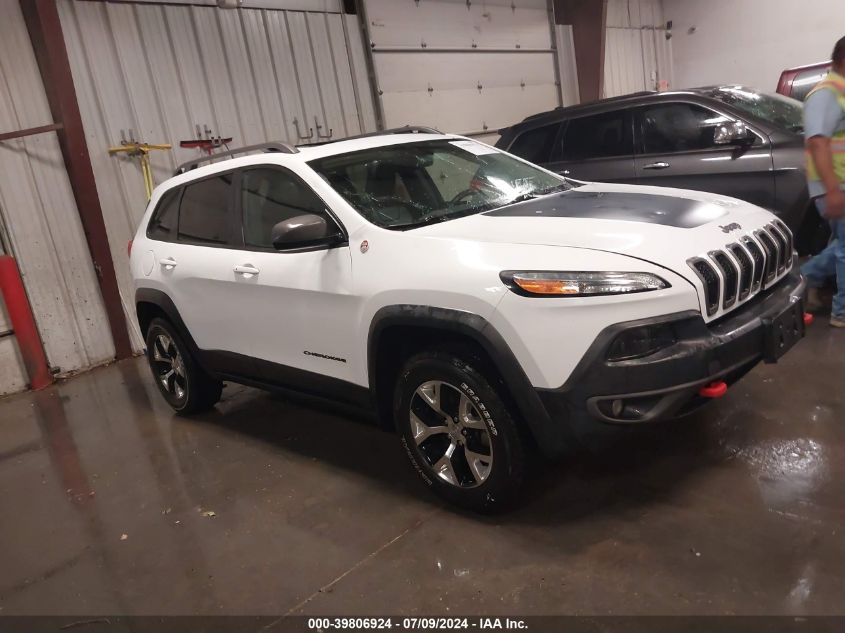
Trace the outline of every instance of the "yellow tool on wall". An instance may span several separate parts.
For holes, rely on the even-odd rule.
[[[151,168],[149,155],[151,151],[160,150],[171,150],[171,144],[152,144],[136,141],[131,129],[129,140],[125,140],[123,130],[121,130],[121,142],[120,146],[112,147],[108,148],[108,153],[112,155],[123,153],[131,157],[139,157],[143,176],[146,196],[147,200],[151,199],[152,192],[155,186]]]

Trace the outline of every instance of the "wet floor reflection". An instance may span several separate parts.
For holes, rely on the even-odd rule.
[[[757,368],[721,402],[682,421],[639,429],[596,428],[579,435],[579,443],[561,462],[538,465],[523,507],[504,517],[479,517],[446,509],[419,485],[392,435],[353,412],[228,385],[216,410],[190,419],[175,418],[160,397],[141,358],[93,371],[53,388],[0,401],[0,561],[0,613],[279,613],[298,606],[307,612],[349,611],[368,595],[370,605],[396,611],[442,607],[441,597],[459,612],[531,609],[547,612],[740,613],[764,612],[823,613],[837,609],[845,548],[841,537],[845,515],[845,437],[839,381],[844,362],[829,354],[843,333],[817,330],[779,365]]]

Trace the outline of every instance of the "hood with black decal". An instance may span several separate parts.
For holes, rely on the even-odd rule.
[[[691,257],[706,256],[709,251],[723,248],[775,220],[775,216],[764,209],[736,199],[709,193],[659,187],[591,183],[566,191],[546,195],[479,214],[413,230],[416,235],[501,243],[554,246],[589,249],[616,253],[644,260],[670,269],[690,279],[694,276],[686,263]]]

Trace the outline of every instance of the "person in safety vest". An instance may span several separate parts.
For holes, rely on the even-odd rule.
[[[831,223],[832,239],[827,248],[804,264],[802,271],[809,283],[807,309],[811,311],[823,307],[819,295],[819,289],[830,276],[836,276],[838,290],[833,298],[830,325],[840,328],[845,327],[845,36],[837,41],[832,56],[832,70],[807,96],[804,107],[804,131],[806,142],[806,165],[809,193],[819,213]]]

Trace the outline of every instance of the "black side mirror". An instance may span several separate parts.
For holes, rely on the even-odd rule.
[[[335,227],[328,224],[324,216],[313,214],[303,214],[278,223],[272,228],[272,244],[278,250],[284,250],[309,247],[330,246],[339,242],[342,238],[342,234]]]

